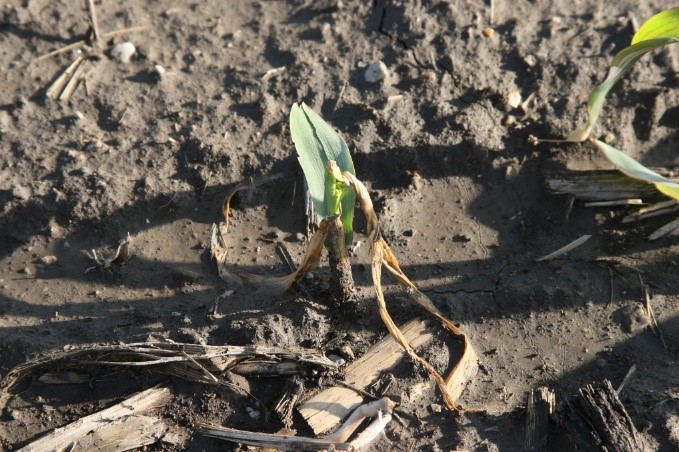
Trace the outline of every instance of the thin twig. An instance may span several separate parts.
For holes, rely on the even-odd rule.
[[[212,373],[199,363],[191,356],[184,351],[182,350],[181,352],[190,362],[196,366],[203,372],[205,376],[214,382],[217,383],[219,382],[219,379],[215,377]]]
[[[87,44],[87,40],[80,40],[73,43],[60,48],[38,57],[37,57],[28,64],[32,64],[37,62],[60,54],[65,53],[71,50],[77,49]],[[138,32],[147,28],[144,26],[139,26],[137,27],[133,27],[121,29],[101,34],[100,38],[104,40],[117,36],[121,34]]]
[[[88,7],[90,15],[91,24],[93,29],[94,37],[95,44],[97,48],[101,50],[103,48],[103,44],[100,36],[98,23],[97,19],[96,10],[94,3],[94,0],[88,0]]]
[[[347,85],[346,82],[342,85],[342,87],[338,95],[333,111],[336,111],[340,105],[341,99],[345,91]]]
[[[650,320],[653,328],[656,333],[659,337],[664,347],[667,351],[667,346],[666,342],[657,322],[651,303],[651,298],[649,293],[648,286],[643,283],[643,280],[641,280],[641,276],[639,275],[640,280],[642,284],[642,288],[644,299],[645,305],[645,309]]]
[[[43,55],[32,60],[29,64],[35,63],[42,60],[58,55],[65,53],[71,50],[77,49],[81,47],[86,44],[86,40],[81,40],[65,46]]]
[[[105,33],[104,32],[101,36],[104,40],[109,39],[116,36],[127,33],[132,33],[142,31],[146,29],[146,26],[139,26],[135,27],[131,27],[117,30]]]
[[[625,205],[642,205],[643,201],[638,198],[634,198],[630,199],[626,199],[607,201],[596,201],[584,203],[585,207],[603,207]]]
[[[590,239],[592,235],[583,235],[574,241],[552,253],[551,253],[536,260],[536,262],[539,262],[553,259],[562,255],[563,255],[580,246]]]
[[[63,88],[68,82],[84,59],[84,56],[78,56],[62,73],[52,84],[48,89],[46,93],[46,96],[53,99],[58,97],[58,94],[62,92]]]
[[[74,72],[70,77],[70,79],[57,99],[62,100],[68,100],[72,95],[75,91],[79,83],[82,78],[82,74],[85,68],[87,60],[83,60],[78,66]]]
[[[631,366],[631,367],[621,383],[616,391],[616,392],[619,397],[623,389],[633,375],[636,371],[637,367],[635,363],[634,365]]]

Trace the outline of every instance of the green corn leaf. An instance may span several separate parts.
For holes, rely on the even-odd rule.
[[[679,201],[679,184],[672,182],[668,179],[644,166],[632,158],[615,148],[598,140],[592,140],[595,145],[614,165],[617,169],[626,175],[633,178],[651,183],[662,193],[678,201]]]
[[[326,199],[326,168],[329,161],[334,160],[342,171],[348,171],[355,175],[355,169],[347,145],[341,136],[317,114],[303,102],[292,106],[290,114],[290,130],[307,183],[314,207],[319,217],[323,218],[339,214],[333,206],[333,200]],[[341,193],[341,219],[345,233],[345,242],[348,246],[352,243],[353,229],[353,218],[355,203],[355,193],[347,189]]]
[[[655,15],[643,24],[634,36],[630,45],[616,54],[612,62],[606,79],[592,91],[589,97],[587,107],[588,118],[586,123],[579,127],[564,140],[570,142],[583,142],[588,138],[595,123],[600,113],[606,96],[611,89],[630,69],[637,60],[646,53],[657,48],[679,41],[679,8],[672,8]]]
[[[669,37],[667,38],[656,38],[638,42],[620,51],[614,58],[607,77],[604,81],[593,90],[589,97],[587,107],[588,119],[586,123],[579,127],[566,138],[565,141],[572,142],[584,142],[589,136],[593,127],[597,120],[600,113],[606,96],[611,89],[630,69],[633,64],[642,56],[646,53],[652,50],[672,43],[677,42],[677,38]]]
[[[648,19],[639,29],[635,34],[631,43],[633,45],[640,42],[652,39],[663,38],[679,38],[679,8],[675,7],[661,12]]]

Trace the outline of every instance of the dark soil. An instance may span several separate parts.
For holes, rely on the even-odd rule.
[[[585,384],[610,379],[616,388],[633,365],[638,366],[620,398],[652,450],[667,451],[679,448],[679,286],[676,236],[650,242],[646,236],[672,219],[671,215],[623,225],[628,208],[591,209],[576,204],[567,220],[564,197],[549,194],[544,182],[549,171],[611,167],[589,145],[530,145],[529,136],[562,138],[583,119],[588,91],[604,77],[613,55],[629,43],[634,26],[669,5],[665,2],[399,1],[200,1],[96,2],[101,32],[142,25],[147,29],[115,38],[106,45],[131,40],[138,50],[129,65],[102,55],[69,101],[47,100],[45,90],[76,57],[72,51],[33,63],[34,58],[88,36],[87,2],[9,2],[0,12],[0,61],[4,76],[0,89],[0,375],[34,356],[83,345],[164,339],[205,344],[304,346],[330,353],[347,344],[357,357],[386,333],[375,307],[363,218],[359,215],[352,264],[360,307],[348,312],[331,306],[327,270],[321,269],[282,297],[260,297],[252,287],[231,287],[219,278],[209,252],[212,224],[221,220],[221,200],[236,184],[249,178],[281,172],[285,176],[235,200],[231,228],[230,264],[239,270],[277,277],[288,272],[271,242],[283,242],[298,261],[304,251],[306,228],[301,174],[287,124],[291,104],[302,99],[342,133],[351,149],[358,176],[371,191],[387,239],[408,276],[468,335],[480,358],[481,370],[458,401],[468,411],[461,417],[440,410],[441,399],[427,373],[407,360],[397,366],[389,395],[421,391],[418,400],[403,399],[403,424],[392,422],[373,450],[520,450],[523,446],[523,409],[526,390],[548,384],[563,399]],[[613,134],[613,144],[650,166],[676,166],[679,48],[671,46],[644,58],[610,95],[595,135]],[[0,416],[0,448],[10,450],[165,379],[145,372],[92,372],[91,384],[52,387],[24,382]],[[255,431],[276,432],[281,426],[279,419],[250,416],[256,401],[240,393],[172,379],[175,400],[160,412],[169,423],[184,432],[200,420]],[[93,264],[81,249],[110,255],[129,232],[134,256],[119,270],[84,272]],[[239,380],[267,407],[274,406],[290,382],[284,378]],[[423,314],[388,277],[387,301],[398,324]],[[454,345],[443,330],[421,354],[445,370]],[[535,260],[588,233],[594,237],[566,256],[546,263]],[[651,289],[651,303],[666,345],[649,327],[640,280]],[[390,75],[380,83],[365,82],[365,66],[378,60],[384,61]],[[195,434],[182,446],[187,450],[216,450],[225,444]],[[530,100],[525,110],[506,105],[513,91]],[[570,450],[567,441],[556,432],[550,450]],[[311,434],[300,418],[294,418],[298,434]],[[324,383],[310,377],[304,382],[309,391]],[[160,442],[153,450],[178,448]]]

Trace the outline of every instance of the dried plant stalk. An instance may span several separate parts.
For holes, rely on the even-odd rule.
[[[172,343],[135,343],[122,345],[100,345],[63,352],[28,362],[16,367],[9,372],[0,383],[0,396],[5,396],[17,381],[38,370],[60,367],[71,367],[78,368],[95,366],[153,367],[160,372],[169,374],[200,383],[223,383],[213,374],[227,371],[242,375],[288,375],[301,373],[310,368],[321,370],[334,369],[338,365],[321,354],[310,349],[254,346],[207,346],[194,344]]]
[[[378,400],[359,406],[336,432],[323,438],[309,438],[286,435],[251,432],[218,426],[203,424],[198,424],[198,431],[202,434],[216,438],[257,447],[263,447],[281,450],[362,450],[378,437],[392,418],[391,414],[396,404],[386,397]],[[351,442],[347,442],[351,436],[364,420],[372,417],[376,419]]]

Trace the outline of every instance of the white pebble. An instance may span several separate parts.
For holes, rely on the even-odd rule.
[[[347,362],[343,358],[337,355],[331,354],[329,355],[328,356],[328,360],[329,359],[339,366],[341,366],[345,364]]]
[[[136,50],[135,46],[130,42],[124,42],[116,45],[112,48],[110,53],[111,57],[115,59],[124,64],[126,64],[130,62],[132,56],[135,54]]]
[[[505,102],[505,108],[508,112],[520,106],[522,101],[522,97],[519,91],[514,90],[509,93],[506,97]]]
[[[366,69],[364,75],[366,82],[373,83],[378,82],[388,77],[389,73],[386,65],[381,60],[376,62],[369,65]]]
[[[46,255],[48,256],[43,256],[40,260],[43,264],[47,265],[51,265],[57,262],[57,257],[53,255]]]
[[[530,67],[534,67],[537,63],[537,60],[535,56],[531,54],[525,56],[523,60],[526,65]]]

